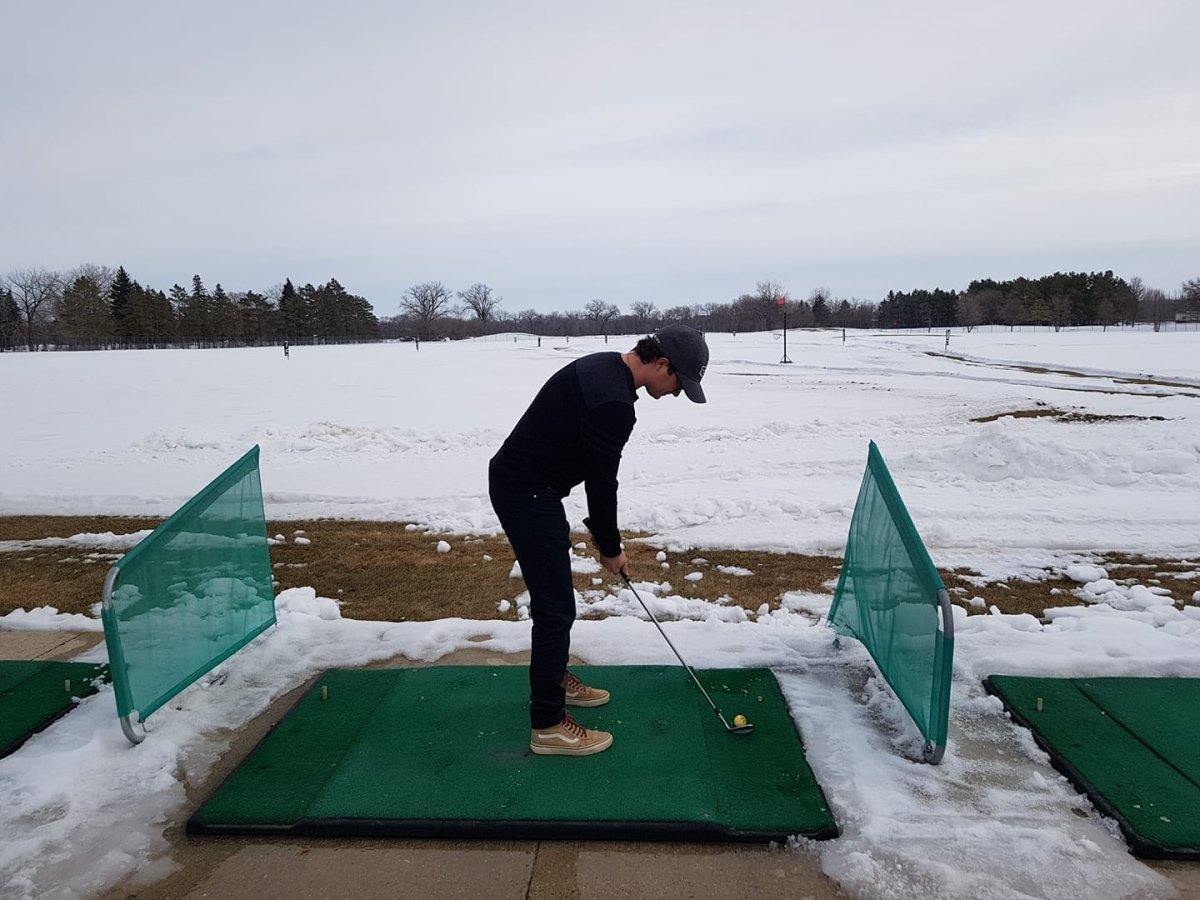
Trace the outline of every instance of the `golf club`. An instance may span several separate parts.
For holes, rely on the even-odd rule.
[[[660,624],[631,583],[627,574],[622,571],[621,576],[626,586],[630,589],[679,660],[685,668],[727,731],[734,734],[743,735],[750,734],[754,729],[754,724],[732,725],[726,720],[721,711],[715,704],[691,668],[683,658]]]

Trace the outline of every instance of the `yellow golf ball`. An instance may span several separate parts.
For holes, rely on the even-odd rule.
[[[734,717],[733,722],[734,725],[739,727],[743,726],[747,724],[747,718],[743,715],[739,714]]]

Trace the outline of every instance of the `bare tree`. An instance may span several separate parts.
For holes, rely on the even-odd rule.
[[[1200,277],[1183,282],[1181,286],[1181,299],[1193,310],[1200,311]]]
[[[601,334],[606,334],[609,323],[621,313],[618,307],[601,299],[593,299],[584,306],[584,316],[594,322],[600,329]]]
[[[467,290],[458,292],[457,296],[464,303],[464,308],[472,311],[479,322],[488,322],[493,320],[496,309],[502,301],[501,297],[494,295],[491,288],[485,283],[474,283]]]
[[[17,270],[6,276],[4,280],[9,287],[13,299],[18,305],[27,348],[32,352],[35,348],[35,337],[61,296],[64,282],[60,273],[42,268]]]
[[[669,322],[689,323],[694,319],[695,315],[693,307],[686,305],[679,305],[665,310],[662,314],[662,318]]]
[[[1157,288],[1146,288],[1141,295],[1140,309],[1138,318],[1142,320],[1148,320],[1152,322],[1154,331],[1158,332],[1161,327],[1162,316],[1167,304],[1168,299],[1165,293]]]
[[[781,283],[769,280],[764,280],[757,283],[755,297],[765,302],[774,303],[780,298],[785,296],[786,292]]]
[[[1071,315],[1071,307],[1070,298],[1062,294],[1055,294],[1049,300],[1048,307],[1051,324],[1056,332],[1069,323]]]
[[[752,328],[756,330],[768,330],[778,322],[782,305],[779,300],[787,301],[787,292],[779,282],[768,280],[757,282],[755,293],[751,295],[742,294],[735,302],[740,304],[745,312],[750,313],[755,321],[741,326],[741,330]]]
[[[433,323],[448,314],[451,301],[451,292],[440,282],[426,282],[411,286],[406,290],[400,302],[400,308],[413,319],[420,337],[427,338],[431,335]]]
[[[75,283],[78,278],[87,278],[96,285],[102,297],[108,297],[110,289],[117,272],[108,266],[89,263],[77,266],[68,273],[63,282],[64,288]]]
[[[965,327],[969,334],[975,327],[983,322],[984,315],[984,308],[979,293],[959,292],[956,298],[956,310],[957,320],[960,325]]]
[[[1100,321],[1103,331],[1107,331],[1107,327],[1116,323],[1118,315],[1116,304],[1108,297],[1100,299],[1096,306],[1096,318]]]
[[[541,314],[537,311],[533,309],[524,309],[515,314],[514,319],[525,332],[533,332],[538,331],[538,324],[542,318]]]
[[[636,330],[641,331],[646,331],[649,327],[659,316],[659,312],[655,304],[650,301],[635,301],[630,308],[630,313],[633,318]]]
[[[1133,276],[1127,281],[1131,293],[1136,301],[1140,303],[1144,298],[1146,290],[1143,279],[1139,276]]]
[[[1008,325],[1010,332],[1014,330],[1015,325],[1025,320],[1030,314],[1021,298],[1014,293],[1009,295],[1004,301],[999,313],[1001,320]]]

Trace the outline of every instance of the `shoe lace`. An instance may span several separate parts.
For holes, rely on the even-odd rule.
[[[581,680],[568,670],[565,674],[564,681],[564,689],[571,691],[577,691],[584,686]]]
[[[572,718],[568,712],[564,718],[562,724],[565,729],[581,738],[586,738],[588,733],[586,729]]]

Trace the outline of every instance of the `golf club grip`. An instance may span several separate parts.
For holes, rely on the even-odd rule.
[[[590,525],[590,518],[585,516],[583,523],[592,537],[592,545],[603,558],[603,553],[599,549],[595,542],[595,538]],[[625,567],[619,574],[626,579],[627,584],[628,582],[628,563]]]

